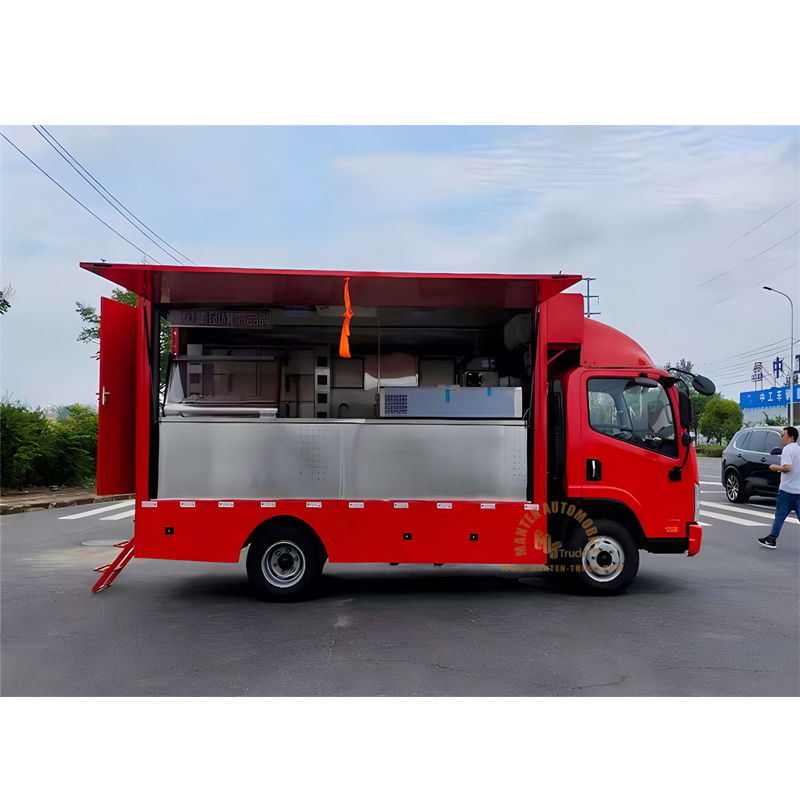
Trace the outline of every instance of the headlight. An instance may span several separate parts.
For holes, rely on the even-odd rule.
[[[697,522],[699,518],[700,502],[700,493],[699,484],[694,484],[694,514],[693,521]]]

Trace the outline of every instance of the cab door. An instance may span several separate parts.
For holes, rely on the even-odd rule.
[[[647,536],[656,538],[685,535],[685,523],[693,518],[694,490],[686,469],[680,481],[670,480],[670,471],[681,465],[686,450],[678,441],[678,427],[668,392],[661,385],[643,386],[636,383],[637,373],[604,375],[598,371],[580,374],[578,385],[573,384],[571,390],[579,389],[580,401],[572,406],[580,410],[580,425],[572,425],[573,433],[580,437],[577,447],[570,447],[571,468],[570,494],[588,499],[603,499],[616,501],[630,508],[639,520]]]
[[[100,389],[98,393],[99,413],[97,475],[97,495],[129,494],[134,492],[135,412],[137,309],[107,298],[101,298],[100,351]]]

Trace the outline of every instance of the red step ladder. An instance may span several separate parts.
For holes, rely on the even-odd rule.
[[[133,556],[134,542],[134,538],[116,544],[115,546],[123,550],[112,563],[98,567],[93,571],[103,574],[92,589],[92,593],[97,593],[108,587],[112,583],[119,573]]]

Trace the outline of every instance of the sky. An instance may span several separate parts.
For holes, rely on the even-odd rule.
[[[724,396],[738,400],[739,392],[751,390],[752,363],[761,360],[768,374],[777,355],[789,361],[790,305],[787,299],[761,288],[765,283],[793,298],[795,340],[800,332],[800,126],[618,126],[600,125],[528,126],[417,125],[349,126],[123,126],[45,125],[45,130],[91,175],[159,237],[197,265],[357,271],[571,273],[591,278],[593,317],[635,338],[659,365],[685,359],[713,379]],[[2,317],[2,392],[35,407],[96,402],[98,368],[94,346],[76,342],[82,326],[75,302],[98,306],[114,285],[80,270],[79,261],[180,263],[142,235],[96,193],[32,125],[4,125],[0,132],[65,190],[44,175],[6,140],[1,138],[2,286],[13,286],[12,309]],[[111,232],[77,200],[119,233]]]

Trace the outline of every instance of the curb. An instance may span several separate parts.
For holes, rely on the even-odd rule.
[[[0,515],[15,514],[57,508],[62,508],[123,500],[135,498],[133,494],[125,494],[123,495],[99,496],[90,496],[68,500],[49,500],[12,502],[4,503],[0,502]]]

